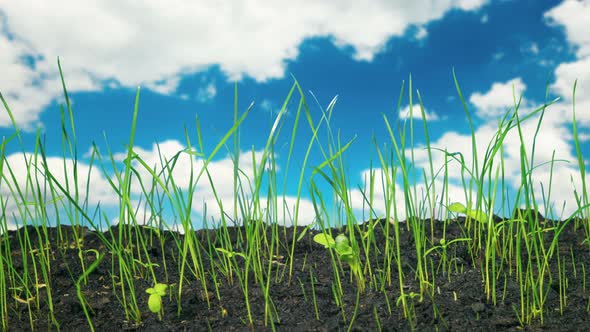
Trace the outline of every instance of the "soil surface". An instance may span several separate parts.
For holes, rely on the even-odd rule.
[[[343,262],[340,272],[344,293],[341,307],[337,305],[333,294],[334,270],[329,251],[312,240],[317,231],[311,229],[296,243],[291,281],[287,261],[295,229],[279,227],[279,252],[271,263],[272,275],[269,294],[274,310],[274,327],[279,331],[345,331],[350,327],[352,331],[408,331],[413,328],[417,331],[590,331],[589,290],[585,280],[590,271],[589,246],[583,243],[585,236],[582,226],[575,230],[571,221],[559,237],[559,254],[551,261],[553,280],[548,281],[543,325],[538,317],[522,327],[516,312],[520,310],[521,296],[515,274],[502,273],[497,282],[497,301],[495,305],[486,298],[480,263],[472,258],[467,247],[459,242],[448,246],[448,256],[455,257],[450,275],[440,270],[429,279],[435,285],[433,295],[408,299],[413,315],[413,326],[403,316],[402,306],[396,303],[400,295],[397,266],[391,265],[393,279],[382,290],[368,282],[364,292],[357,297],[357,286],[350,276],[350,268]],[[271,331],[270,321],[265,325],[265,296],[259,282],[250,273],[248,295],[254,326],[249,325],[244,291],[235,275],[232,283],[218,272],[217,276],[218,296],[210,273],[211,266],[220,263],[219,259],[208,257],[208,241],[219,247],[214,230],[197,231],[208,291],[204,292],[203,283],[194,277],[191,261],[187,261],[181,296],[178,302],[178,279],[181,261],[174,238],[182,240],[183,235],[163,231],[158,238],[155,231],[149,228],[125,229],[125,236],[142,234],[147,243],[147,252],[135,253],[136,257],[159,265],[154,269],[158,281],[174,285],[163,299],[164,314],[161,320],[148,310],[148,294],[144,291],[153,285],[147,271],[137,264],[134,281],[137,304],[141,310],[140,323],[127,319],[122,305],[121,288],[118,278],[118,256],[112,254],[96,232],[83,229],[83,250],[93,249],[104,255],[104,259],[89,275],[87,284],[81,284],[81,291],[90,309],[89,313],[96,331]],[[61,236],[55,228],[46,229],[51,245],[51,268],[49,275],[55,317],[62,331],[89,331],[89,326],[76,292],[76,281],[83,272],[78,250],[72,241],[74,228],[61,226]],[[419,285],[414,273],[417,263],[414,238],[405,223],[400,223],[401,255],[405,277],[404,286],[406,294],[419,292]],[[22,272],[24,264],[19,244],[27,231],[34,248],[41,230],[30,227],[2,235],[1,251],[5,255],[9,243],[13,267]],[[7,306],[9,331],[31,330],[27,301],[13,300],[9,289]],[[34,300],[30,302],[34,328],[41,331],[58,330],[49,318],[46,286],[39,288],[39,310],[34,308]],[[567,269],[566,307],[560,312],[557,256]],[[466,236],[465,219],[459,218],[446,224],[446,242]],[[442,238],[443,222],[424,220],[424,226],[430,247],[431,229],[434,229],[434,244]],[[385,248],[385,219],[375,222],[375,248]],[[238,238],[244,235],[245,227],[228,227],[232,243],[239,243]],[[560,224],[543,219],[548,247],[553,235],[552,226]],[[428,256],[436,271],[440,261],[440,251],[434,250]],[[113,227],[110,232],[102,233],[107,239],[119,237],[119,227]],[[94,262],[96,255],[90,250],[84,258],[86,268]],[[294,236],[299,237],[304,227],[298,227]],[[236,261],[243,266],[245,259],[236,256]],[[372,263],[384,258],[372,255]],[[64,241],[71,246],[56,246]],[[365,230],[368,223],[363,223],[360,228]],[[266,231],[270,238],[271,230],[269,226]],[[315,295],[318,319],[314,307]],[[346,231],[333,229],[334,233]],[[30,258],[28,269],[32,271]],[[267,261],[262,264],[267,270]]]

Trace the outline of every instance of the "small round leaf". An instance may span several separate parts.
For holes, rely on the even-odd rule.
[[[166,295],[166,291],[168,286],[165,284],[157,283],[154,287],[156,294],[157,294],[161,296],[165,296]]]
[[[448,207],[449,211],[457,213],[465,213],[467,209],[466,208],[464,205],[458,202],[454,202],[456,203],[453,203]]]
[[[148,302],[148,306],[151,312],[156,313],[160,312],[162,304],[161,296],[157,294],[151,294],[149,297]]]
[[[346,235],[342,234],[340,234],[336,237],[335,244],[336,250],[341,254],[345,252],[350,248],[349,241]]]
[[[329,248],[334,246],[335,245],[335,241],[334,240],[329,234],[321,233],[320,234],[316,234],[313,239],[316,243],[318,243],[322,245],[324,245],[325,248]]]

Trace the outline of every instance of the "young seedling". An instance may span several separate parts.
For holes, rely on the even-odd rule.
[[[162,320],[162,315],[163,311],[162,304],[162,297],[166,295],[166,292],[168,285],[160,283],[158,283],[152,288],[146,289],[146,293],[150,294],[148,301],[148,306],[151,312],[158,313],[159,320]]]
[[[448,208],[451,212],[459,213],[463,213],[464,214],[469,218],[479,221],[481,223],[485,223],[488,221],[488,217],[483,211],[479,210],[472,210],[469,203],[467,208],[463,204],[456,202],[451,204]]]
[[[471,238],[459,238],[448,241],[444,238],[440,240],[439,245],[434,246],[424,252],[424,258],[432,252],[440,249],[442,250],[441,263],[445,272],[446,272],[450,282],[451,269],[447,255],[448,249],[449,246],[457,242],[468,242],[472,240]],[[446,269],[448,264],[448,270]]]
[[[88,323],[91,331],[94,332],[94,327],[87,308],[87,301],[84,297],[80,285],[83,281],[86,282],[86,279],[90,273],[92,273],[101,262],[105,256],[100,254],[97,250],[90,249],[85,252],[92,252],[96,254],[96,259],[93,264],[91,264],[88,268],[78,279],[75,285],[76,289],[77,296],[81,304]]]
[[[348,263],[355,278],[361,292],[364,290],[364,282],[363,275],[358,257],[350,244],[347,236],[343,234],[337,235],[335,239],[329,234],[320,233],[314,236],[313,240],[327,248],[335,249],[337,254],[340,259]]]

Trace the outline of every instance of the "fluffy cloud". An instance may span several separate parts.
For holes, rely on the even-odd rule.
[[[406,207],[403,203],[407,201],[404,192],[401,169],[397,168],[395,180],[390,177],[394,176],[390,167],[387,173],[381,168],[371,170],[367,168],[361,172],[361,178],[363,182],[362,191],[356,188],[349,190],[349,195],[352,207],[357,211],[355,215],[359,221],[368,219],[369,214],[373,217],[373,213],[376,213],[378,217],[385,217],[387,209],[387,202],[386,197],[389,197],[390,205],[390,216],[394,219],[394,203],[395,201],[397,212],[397,221],[403,221],[407,219]],[[446,202],[464,201],[465,193],[462,187],[448,181],[446,188],[441,177],[437,177],[434,182],[434,192],[431,187],[429,189],[421,182],[416,183],[415,189],[413,185],[410,190],[411,201],[417,204],[414,208],[414,214],[418,211],[418,216],[424,218],[428,218],[432,216],[430,202],[430,198],[435,198],[435,217],[440,218],[445,217],[444,211],[438,203],[442,200],[446,205]],[[374,186],[372,204],[369,210],[368,201],[370,194],[370,180],[372,175],[373,177]],[[389,190],[395,190],[394,196],[392,196],[393,191],[386,194],[385,184],[387,183],[386,176],[389,176],[392,186]],[[429,192],[431,196],[426,196]]]
[[[31,45],[24,41],[9,37],[6,26],[2,24],[3,16],[0,14],[0,48],[2,52],[0,59],[0,91],[7,102],[19,128],[26,130],[30,130],[39,125],[39,115],[44,107],[62,94],[61,83],[59,79],[57,65],[53,57],[50,63],[41,57]],[[77,91],[87,91],[96,90],[98,86],[93,78],[85,71],[81,69],[68,70],[68,87]],[[0,127],[8,127],[12,125],[8,112],[1,105],[0,118]],[[34,65],[27,63],[27,59],[36,59]]]
[[[476,106],[477,109],[476,114],[481,118],[492,120],[497,118],[505,114],[507,110],[514,107],[514,100],[518,101],[519,98],[525,89],[526,87],[521,78],[514,78],[514,79],[501,83],[494,83],[489,91],[482,93],[476,92],[470,96],[469,101]]]
[[[206,102],[211,100],[215,97],[217,93],[217,89],[214,83],[210,83],[206,85],[199,88],[197,92],[197,99],[201,102]]]
[[[590,26],[588,23],[588,17],[590,17],[590,1],[584,0],[580,1],[565,1],[548,11],[544,15],[548,22],[553,25],[562,26],[565,30],[568,41],[575,46],[579,47],[577,53],[579,57],[588,56],[590,55]]]
[[[520,124],[528,163],[530,161],[534,148],[534,165],[529,165],[528,169],[534,168],[532,179],[534,193],[542,213],[557,218],[566,218],[577,209],[574,191],[581,192],[582,186],[576,157],[573,153],[571,126],[572,112],[572,104],[562,102],[547,107],[537,136],[535,136],[539,119],[538,113]],[[499,129],[497,119],[505,114],[513,106],[511,85],[519,86],[517,93],[524,93],[525,86],[519,78],[504,82],[495,82],[487,93],[475,93],[470,96],[470,101],[476,106],[475,113],[487,120],[484,124],[475,129],[476,149],[480,173],[488,144],[494,141]],[[513,128],[503,140],[504,156],[503,167],[506,184],[511,193],[515,193],[521,185],[521,141],[517,128]],[[447,165],[448,173],[448,196],[445,196],[442,171],[435,180],[435,195],[437,202],[458,201],[465,203],[465,192],[461,185],[462,166],[456,161],[452,161]],[[431,142],[431,146],[452,153],[460,153],[467,168],[472,171],[473,156],[471,135],[448,131],[436,140]],[[381,187],[382,179],[384,173],[382,169],[375,169],[375,210],[381,214],[385,213],[384,191]],[[419,176],[424,168],[429,173],[430,163],[429,156],[425,146],[417,146],[413,152]],[[398,204],[399,220],[405,219],[405,212],[399,202],[405,202],[400,168],[394,183],[396,194],[395,200]],[[423,195],[428,191],[421,177],[416,186],[417,197],[411,199],[416,203],[429,204]],[[444,166],[445,161],[444,152],[432,150],[432,163],[435,173]],[[351,190],[352,205],[357,209],[362,209],[363,197],[359,190]],[[519,115],[529,114],[541,106],[526,102],[519,109]],[[365,170],[361,175],[367,193],[369,170]],[[551,191],[546,212],[543,204],[543,194],[547,198],[549,187]],[[500,162],[499,152],[494,159],[493,175]],[[471,175],[464,170],[465,180],[469,180]],[[430,213],[426,210],[426,217],[431,217]],[[551,160],[555,160],[551,171]],[[410,156],[410,151],[406,151],[406,155]]]
[[[184,152],[180,153],[175,166],[162,172],[163,166],[186,147],[176,140],[171,140],[152,145],[151,150],[135,146],[133,151],[148,165],[153,168],[163,182],[168,183],[168,189],[174,197],[175,193],[169,181],[172,176],[175,184],[185,198],[191,184],[190,178],[192,169],[194,190],[191,217],[197,227],[207,205],[207,218],[219,222],[223,212],[233,220],[241,223],[240,205],[238,205],[238,217],[234,216],[234,196],[238,196],[238,203],[245,198],[242,204],[249,205],[254,194],[251,190],[255,184],[253,179],[254,169],[251,151],[243,151],[239,160],[241,188],[238,193],[234,192],[233,185],[234,178],[233,160],[229,157],[212,161],[207,167],[211,181],[205,172],[196,184],[196,177],[204,166],[204,160]],[[32,203],[39,195],[43,196],[44,169],[40,156],[35,164],[35,156],[31,154],[14,153],[6,157],[4,170],[7,175],[9,166],[14,173],[14,182],[9,176],[0,183],[0,195],[7,204],[6,213],[10,220],[9,227],[14,227],[13,212],[19,220],[24,217],[19,214],[19,205],[24,201]],[[80,160],[77,164],[78,176],[79,205],[87,200],[90,211],[98,204],[109,212],[117,211],[121,200],[109,183],[109,179],[119,186],[118,179],[106,166],[107,175],[95,164],[92,168]],[[131,189],[132,206],[138,222],[143,223],[156,217],[145,211],[145,196],[141,183],[149,195],[151,188],[153,176],[135,159],[131,164],[137,171],[137,176],[132,174]],[[261,193],[260,204],[264,217],[269,216],[269,220],[281,224],[292,225],[295,213],[296,197],[278,195],[275,202]],[[51,173],[62,186],[69,184],[68,192],[73,195],[74,191],[73,162],[69,159],[64,160],[59,157],[47,157],[47,166]],[[314,222],[315,215],[312,203],[307,199],[301,199],[299,204],[298,225],[305,225]],[[170,208],[168,200],[160,186],[156,185],[158,191],[165,203],[165,207]],[[172,211],[168,209],[162,217],[172,225]],[[118,162],[123,162],[127,153],[117,153],[112,156]],[[38,176],[41,186],[41,192],[30,186]],[[24,198],[14,196],[11,189],[15,190],[18,186],[23,192]],[[262,151],[256,151],[254,156],[258,166],[262,157]],[[114,224],[119,223],[118,215],[113,215],[110,221]],[[48,205],[53,197],[45,196]],[[64,196],[61,204],[67,204],[67,200]],[[88,182],[89,192],[86,196],[86,186]],[[56,197],[62,196],[58,189]],[[267,193],[264,187],[260,192]],[[219,197],[219,203],[214,196]],[[47,186],[48,196],[50,191]]]
[[[567,63],[560,64],[555,71],[556,81],[551,85],[552,90],[563,98],[565,102],[572,104],[573,100],[573,86],[576,81],[576,118],[579,123],[586,126],[590,126],[590,112],[587,111],[590,109],[590,55],[576,61]]]
[[[573,84],[577,79],[576,96],[576,117],[583,125],[590,126],[590,112],[586,111],[590,108],[590,25],[586,23],[590,15],[590,1],[565,1],[544,14],[550,24],[557,26],[563,27],[568,41],[577,49],[577,59],[574,61],[560,64],[555,71],[556,81],[551,85],[552,90],[561,96],[567,102],[572,102],[573,92]]]
[[[547,108],[538,134],[535,138],[539,117],[535,116],[520,125],[527,158],[529,162],[532,154],[533,143],[535,139],[534,165],[529,165],[529,169],[534,167],[532,182],[534,193],[542,213],[555,218],[566,218],[577,209],[574,191],[581,193],[582,185],[576,157],[573,153],[573,139],[571,130],[572,112],[572,94],[573,84],[577,79],[576,98],[576,117],[580,125],[590,126],[590,87],[590,27],[586,22],[590,14],[590,1],[565,1],[544,14],[550,24],[564,27],[568,40],[577,50],[578,60],[558,65],[555,72],[555,80],[551,87],[552,91],[561,97],[562,101]],[[493,83],[488,91],[473,93],[468,99],[475,107],[474,113],[487,122],[474,130],[477,143],[476,151],[480,169],[484,159],[486,147],[493,139],[498,130],[497,120],[514,107],[514,97],[518,99],[527,88],[521,78],[517,77],[508,81]],[[504,168],[507,184],[511,190],[517,190],[521,184],[521,142],[518,132],[515,127],[504,139]],[[449,131],[443,134],[438,140],[431,142],[432,147],[444,149],[451,153],[458,152],[465,158],[464,162],[470,169],[473,159],[471,136]],[[449,200],[465,202],[463,188],[455,184],[460,183],[461,167],[456,161],[448,164],[449,176]],[[425,147],[417,147],[414,151],[416,168],[428,170],[430,161]],[[375,186],[375,210],[384,214],[385,203],[383,189],[379,186]],[[529,113],[541,105],[533,105],[523,97],[519,112],[521,116]],[[433,150],[433,164],[436,170],[444,164],[444,154]],[[403,202],[401,179],[399,174],[394,184],[396,191],[396,202]],[[355,207],[362,208],[362,196],[360,191],[352,189],[351,195]],[[437,200],[441,198],[443,185],[441,177],[435,180]],[[382,170],[377,169],[375,179],[376,183],[381,183]],[[424,183],[417,183],[417,193],[426,192]],[[543,195],[548,199],[546,212],[542,202]],[[494,160],[494,166],[500,163],[499,154]],[[531,50],[534,54],[538,49],[534,43]],[[365,179],[369,170],[365,170],[361,175]],[[581,132],[581,139],[587,138],[587,134]],[[418,197],[416,201],[420,202],[424,197]],[[559,160],[554,162],[552,170],[551,160]],[[400,215],[400,221],[406,216]]]
[[[420,105],[413,105],[412,112],[412,118],[414,119],[421,120],[422,116],[421,112]],[[406,105],[405,107],[400,110],[399,114],[400,114],[399,118],[403,120],[404,119],[409,119],[410,115],[410,109],[409,105]],[[424,111],[426,119],[426,120],[430,121],[434,121],[439,120],[439,116],[434,112],[429,112],[426,108]]]
[[[204,172],[201,177],[195,185],[196,178],[204,166],[204,160],[185,153],[180,154],[173,169],[160,173],[167,161],[171,161],[178,152],[184,150],[185,146],[174,140],[169,140],[154,145],[149,149],[135,147],[134,151],[146,164],[155,169],[162,181],[166,183],[166,178],[172,177],[177,187],[186,192],[190,187],[191,170],[193,174],[194,193],[192,203],[193,213],[200,218],[203,214],[205,206],[207,207],[207,218],[219,221],[223,212],[234,220],[234,198],[237,194],[240,200],[245,197],[247,201],[242,203],[249,204],[254,194],[251,190],[255,185],[254,180],[254,165],[251,151],[244,151],[240,154],[238,179],[241,188],[238,193],[234,192],[234,167],[232,159],[228,157],[210,162],[206,169],[209,173]],[[276,207],[272,206],[275,202],[261,194],[260,201],[261,208],[266,211],[276,208],[278,220],[272,220],[282,224],[292,225],[293,220],[296,197],[288,196],[277,196]],[[313,223],[315,215],[312,203],[306,199],[301,199],[299,208],[298,225]],[[151,174],[136,160],[131,163],[138,172],[139,176],[144,182],[152,178]],[[138,178],[134,177],[131,184],[133,195],[140,195],[142,191]],[[254,158],[258,166],[261,162],[263,151],[254,151]],[[114,156],[116,160],[122,161],[126,158],[126,153],[119,153]],[[237,218],[241,218],[239,202],[238,200],[238,214]],[[266,192],[265,188],[260,192]],[[167,188],[172,191],[172,187]]]
[[[6,204],[5,213],[7,217],[9,229],[15,226],[15,218],[20,222],[40,222],[39,215],[34,212],[39,208],[38,204],[42,203],[46,205],[49,222],[54,223],[56,212],[52,202],[57,201],[58,208],[69,206],[69,201],[55,185],[55,194],[52,194],[50,182],[45,175],[45,170],[41,157],[28,153],[15,153],[5,157],[3,172],[6,176],[0,183],[0,195]],[[102,206],[113,206],[118,204],[119,200],[114,191],[100,170],[82,162],[77,162],[77,188],[79,195],[78,204],[82,205],[86,200],[91,210],[98,204]],[[46,167],[60,185],[67,189],[70,194],[74,197],[76,189],[74,174],[73,160],[64,160],[58,157],[46,157]],[[11,169],[14,176],[8,175]],[[89,189],[88,196],[86,190],[87,184]],[[42,197],[43,202],[39,202],[39,197]]]
[[[402,35],[409,25],[419,26],[440,18],[450,9],[477,10],[485,0],[403,1],[375,1],[370,3],[355,1],[277,1],[217,2],[176,0],[165,2],[154,1],[85,1],[57,0],[48,5],[31,0],[16,1],[0,1],[0,45],[3,55],[0,61],[0,89],[7,98],[21,128],[35,127],[39,117],[39,112],[61,93],[55,62],[56,56],[62,56],[70,91],[96,90],[113,81],[124,87],[145,86],[160,93],[167,94],[174,92],[182,75],[198,72],[216,63],[230,79],[238,79],[245,75],[260,81],[283,77],[287,60],[297,58],[299,46],[304,39],[316,36],[331,36],[335,44],[342,47],[351,46],[354,50],[354,57],[359,60],[371,60],[382,48],[390,37]],[[0,127],[9,125],[7,116],[0,111]],[[32,66],[26,59],[34,59]]]

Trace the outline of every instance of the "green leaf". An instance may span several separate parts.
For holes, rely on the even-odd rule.
[[[161,296],[157,294],[151,294],[148,300],[148,306],[151,312],[156,313],[160,312],[162,304]]]
[[[475,210],[468,210],[466,214],[471,218],[476,220],[482,223],[484,223],[488,221],[488,216],[483,211]]]
[[[344,248],[343,249],[343,250],[337,252],[341,255],[339,256],[350,256],[352,257],[354,253],[352,247],[348,246]]]
[[[166,284],[158,283],[154,286],[154,288],[156,293],[154,294],[157,294],[161,296],[165,296],[166,295],[166,291],[168,286]]]
[[[190,155],[199,157],[203,157],[205,156],[204,154],[194,150],[187,148],[186,148],[182,151]]]
[[[228,257],[228,258],[232,258],[234,256],[238,256],[243,258],[246,259],[247,257],[245,254],[238,252],[229,251],[223,248],[216,248],[214,249],[222,253]]]
[[[460,213],[465,213],[467,209],[466,208],[464,205],[458,202],[454,202],[456,203],[452,203],[448,208],[451,212]]]
[[[322,245],[326,248],[330,248],[335,246],[335,241],[329,234],[321,233],[320,234],[316,234],[313,239],[316,243],[318,243]]]
[[[335,242],[335,247],[339,254],[341,255],[345,254],[348,250],[352,251],[352,249],[349,244],[349,241],[347,236],[343,234],[340,234],[336,237]]]
[[[229,258],[232,258],[234,256],[234,252],[229,251],[223,248],[215,248],[216,251],[220,252],[225,255]]]
[[[473,210],[464,206],[463,204],[456,202],[451,204],[448,208],[451,212],[459,213],[463,213],[464,214],[470,218],[478,221],[482,223],[483,223],[487,222],[488,218],[487,213],[486,215],[483,211],[477,210]]]
[[[343,255],[341,256],[340,256],[342,260],[346,262],[350,265],[352,266],[354,263],[354,257],[351,255]]]

